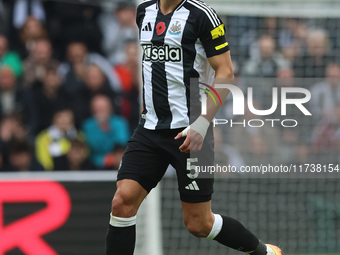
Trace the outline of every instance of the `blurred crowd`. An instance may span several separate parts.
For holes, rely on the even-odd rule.
[[[267,17],[263,18],[247,17],[227,17],[226,21],[228,28],[236,82],[245,94],[245,116],[232,116],[232,105],[230,96],[217,118],[229,119],[229,124],[216,127],[215,132],[216,158],[217,162],[236,166],[269,164],[276,165],[313,163],[328,164],[340,164],[340,158],[340,19],[308,19]],[[288,105],[284,116],[281,112],[281,89],[296,87],[307,89],[311,94],[311,100],[304,105],[313,116],[307,116],[298,108],[294,105]],[[274,113],[268,116],[261,116],[253,114],[248,108],[247,99],[251,97],[253,108],[260,110],[267,110],[271,108],[273,103],[273,88],[277,88],[278,107]],[[294,119],[299,124],[295,127],[284,127],[279,122],[286,119]],[[286,98],[295,99],[303,98],[304,94],[290,93]],[[245,121],[245,125],[237,124],[230,128],[230,119],[238,123]],[[274,119],[279,120],[275,125],[265,119]],[[266,124],[261,127],[249,127],[261,125],[262,121]],[[254,89],[251,94],[247,94],[250,88]]]
[[[0,171],[51,170],[78,170],[117,169],[131,132],[138,125],[139,111],[139,92],[137,28],[135,24],[135,5],[127,1],[117,3],[109,2],[78,1],[5,0],[0,3],[0,155]]]
[[[135,22],[136,6],[130,1],[101,1],[79,0],[59,1],[37,0],[3,0],[0,4],[0,171],[75,170],[117,169],[129,137],[138,123],[140,109],[139,82],[138,31]],[[312,98],[307,107],[313,115],[309,117],[301,116],[300,111],[292,108],[284,118],[299,119],[298,128],[269,127],[259,128],[216,128],[216,161],[238,165],[245,164],[307,162],[311,160],[338,163],[340,158],[340,21],[336,19],[314,19],[247,17],[231,16],[225,17],[236,79],[246,94],[247,87],[254,87],[254,105],[256,109],[270,109],[273,87],[303,87],[311,91]],[[219,115],[237,120],[237,116],[231,116],[230,97]],[[260,119],[265,117],[254,116],[248,109],[243,119]],[[253,85],[252,78],[261,79]]]

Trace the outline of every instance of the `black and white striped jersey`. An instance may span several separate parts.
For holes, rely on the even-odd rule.
[[[212,84],[214,77],[214,71],[206,58],[224,53],[230,49],[226,40],[224,25],[214,10],[203,2],[199,0],[183,0],[172,13],[165,15],[159,10],[158,0],[149,0],[142,3],[138,6],[136,19],[140,34],[140,42],[143,52],[143,64],[142,68],[143,78],[143,104],[144,108],[140,124],[147,129],[169,129],[182,128],[189,125],[190,98],[190,78],[196,78],[207,84]]]

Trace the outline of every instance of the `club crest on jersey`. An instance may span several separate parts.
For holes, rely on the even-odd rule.
[[[163,34],[166,29],[165,23],[164,22],[160,22],[156,25],[156,29],[157,35],[159,35]]]
[[[175,21],[177,22],[173,24],[172,25],[169,30],[169,33],[173,35],[177,35],[181,33],[181,25],[179,21]]]
[[[143,60],[145,61],[158,62],[180,62],[181,60],[181,48],[172,48],[168,45],[166,44],[162,46],[155,46],[152,44],[144,44],[142,45],[143,51]]]

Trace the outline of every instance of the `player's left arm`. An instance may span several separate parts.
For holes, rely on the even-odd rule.
[[[215,85],[218,84],[233,84],[234,80],[233,68],[230,53],[228,50],[227,52],[208,58],[210,64],[215,71],[215,79],[213,85],[217,93],[220,97],[223,103],[229,92],[229,90],[225,88],[216,88]],[[207,115],[202,116],[210,122],[214,118],[221,106],[220,104],[215,105],[212,98],[208,96],[207,101]]]
[[[225,27],[221,19],[217,15],[215,11],[209,7],[205,7],[208,11],[197,16],[200,17],[195,24],[197,25],[198,36],[204,48],[206,55],[211,66],[215,71],[215,79],[212,85],[214,88],[216,84],[233,84],[233,71],[229,48],[229,44],[227,41]],[[211,97],[207,97],[207,114],[199,116],[193,123],[177,135],[174,139],[179,139],[180,137],[187,136],[184,142],[179,148],[182,151],[187,153],[201,150],[206,133],[211,122],[221,106],[220,104],[215,105],[215,103]],[[229,90],[220,88],[218,89],[215,88],[216,91],[222,102],[223,102],[228,94]]]
[[[215,116],[221,107],[221,104],[216,104],[211,97],[207,97],[207,115],[201,115],[196,121],[183,131],[178,134],[175,138],[176,140],[186,135],[186,138],[182,145],[178,148],[183,152],[187,153],[201,150],[205,134],[212,120]],[[221,101],[224,102],[230,90],[223,88],[215,88],[215,84],[233,84],[233,77],[234,79],[232,64],[231,60],[230,51],[228,51],[221,54],[208,58],[209,62],[211,66],[215,71],[215,80],[213,86],[217,92],[220,97]]]

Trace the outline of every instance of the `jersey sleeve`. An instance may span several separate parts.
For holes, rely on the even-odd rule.
[[[205,50],[207,57],[212,57],[223,53],[229,51],[229,44],[226,38],[226,32],[224,24],[213,9],[209,7],[209,9],[205,9],[203,13],[199,18],[200,21],[199,38]]]
[[[141,3],[137,8],[136,17],[136,23],[139,29],[140,29],[142,24],[143,18],[145,15],[145,7],[144,9]]]

